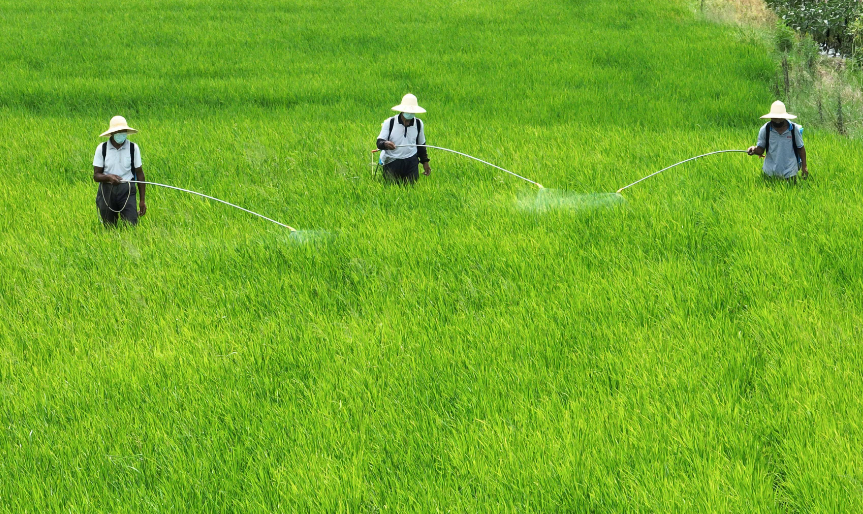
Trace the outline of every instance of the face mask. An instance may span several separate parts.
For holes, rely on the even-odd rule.
[[[402,113],[402,115],[406,120],[410,120],[414,119],[415,116],[413,114],[409,113]]]
[[[777,128],[781,127],[784,123],[784,120],[779,120],[781,121],[771,121],[772,125],[776,128]]]
[[[116,143],[121,144],[122,144],[126,141],[127,137],[128,136],[124,133],[114,133],[113,137]]]

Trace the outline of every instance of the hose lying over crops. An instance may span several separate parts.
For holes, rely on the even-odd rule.
[[[217,198],[193,191],[180,188],[173,186],[157,183],[132,180],[126,180],[122,182],[152,185],[176,190],[204,197],[230,206],[241,210],[262,218],[276,224],[289,229],[293,232],[296,232],[296,229],[260,214],[236,205]]]
[[[748,150],[722,150],[718,151],[712,152],[705,154],[699,155],[674,164],[649,175],[639,180],[621,188],[617,192],[618,194],[622,191],[651,177],[652,177],[666,170],[676,166],[692,160],[707,156],[721,153],[738,152],[742,152],[746,153]]]

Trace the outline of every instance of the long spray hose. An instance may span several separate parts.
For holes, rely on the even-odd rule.
[[[429,145],[406,144],[408,145],[397,145],[397,148],[404,147],[417,147],[422,146],[428,148],[433,148],[446,151],[476,160],[484,164],[491,166],[537,186],[540,189],[544,189],[544,186],[536,182],[498,166],[473,156],[460,152],[446,148]],[[655,172],[617,190],[618,195],[624,190],[637,184],[662,172],[679,165],[696,159],[711,155],[722,153],[736,153],[738,152],[747,153],[747,150],[721,150],[696,156],[679,162]],[[374,152],[380,151],[376,149]]]
[[[501,167],[478,158],[464,153],[449,149],[430,145],[407,144],[405,145],[397,145],[396,148],[407,147],[421,147],[432,148],[446,151],[470,158],[505,172],[535,185],[540,189],[545,188],[539,183],[505,169]],[[380,150],[376,150],[372,153],[379,151]]]
[[[124,180],[123,183],[128,183],[145,184],[172,189],[196,195],[215,201],[219,202],[259,217],[295,232],[294,228],[250,210],[217,198],[201,193],[177,187],[164,184],[144,181],[130,180]],[[396,147],[413,147],[422,146],[446,151],[476,160],[484,164],[491,166],[537,186],[540,190],[545,188],[539,183],[483,160],[464,153],[449,149],[430,145],[399,145]],[[662,169],[619,189],[618,193],[664,171],[689,161],[711,155],[722,153],[742,152],[746,154],[747,150],[722,150],[700,155],[684,160]]]
[[[656,175],[664,171],[689,161],[714,154],[734,152],[740,152],[747,153],[747,150],[721,150],[719,151],[712,152],[705,154],[699,155],[685,160],[672,165],[655,172],[630,184],[619,189],[616,193],[618,194],[622,191],[647,179]]]
[[[129,180],[125,180],[121,182],[132,183],[145,184],[168,188],[204,197],[230,206],[241,210],[259,217],[286,228],[296,233],[296,229],[260,214],[220,199],[193,191],[180,188],[173,186],[157,183],[143,181]]]

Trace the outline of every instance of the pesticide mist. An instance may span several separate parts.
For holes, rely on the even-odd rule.
[[[545,188],[533,193],[526,193],[518,198],[517,205],[522,210],[541,212],[556,210],[578,211],[613,207],[625,203],[624,197],[616,193],[577,193],[559,189],[549,189]]]

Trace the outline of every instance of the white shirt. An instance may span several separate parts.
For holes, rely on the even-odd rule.
[[[388,163],[396,159],[404,159],[413,156],[418,152],[416,146],[402,147],[397,146],[404,145],[426,144],[426,139],[424,133],[425,124],[421,122],[418,118],[414,118],[411,125],[406,127],[399,122],[399,115],[397,115],[386,119],[383,123],[378,139],[391,141],[398,147],[394,150],[387,150],[383,152],[381,159],[384,164]],[[393,128],[391,134],[389,129],[391,120],[393,120]],[[421,128],[418,133],[417,129],[418,122]]]
[[[118,150],[110,141],[106,142],[107,150],[104,162],[102,155],[102,144],[98,145],[95,153],[93,165],[97,167],[103,167],[103,174],[110,174],[118,176],[122,180],[135,180],[131,161],[130,148],[130,141],[127,139]],[[135,143],[135,159],[134,168],[138,168],[142,166],[140,146]]]

